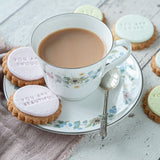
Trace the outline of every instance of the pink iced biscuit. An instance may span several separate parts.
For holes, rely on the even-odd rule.
[[[15,105],[21,112],[34,116],[40,117],[44,117],[49,116],[53,114],[58,110],[59,106],[59,101],[56,95],[52,92],[46,87],[37,85],[29,85],[21,88],[16,91],[13,97],[13,101]]]
[[[9,71],[18,78],[22,79],[23,80],[30,81],[37,80],[43,78],[43,72],[41,68],[37,57],[33,51],[32,48],[28,47],[22,47],[14,50],[12,52],[8,57],[7,64]]]

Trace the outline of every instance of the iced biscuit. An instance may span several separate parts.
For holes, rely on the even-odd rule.
[[[7,79],[11,81],[14,85],[16,85],[20,87],[27,85],[45,85],[45,82],[43,76],[43,72],[41,68],[37,57],[33,51],[32,48],[28,47],[22,47],[14,49],[13,49],[7,53],[7,54],[3,59],[2,68],[3,66],[3,72],[6,76]]]
[[[152,24],[150,20],[142,16],[138,15],[127,15],[122,17],[113,25],[112,30],[114,40],[123,39],[128,40],[132,45],[132,49],[135,50],[140,50],[149,47],[157,38],[157,32],[156,27]]]
[[[79,7],[75,9],[74,13],[80,13],[89,15],[94,17],[105,23],[106,23],[106,19],[104,13],[101,12],[100,9],[94,6],[88,5],[81,5],[83,6],[79,6]]]
[[[160,51],[158,51],[152,58],[151,63],[152,71],[158,76],[160,76]]]
[[[143,105],[144,113],[147,114],[148,117],[154,121],[158,123],[160,123],[160,85],[158,86],[157,86],[148,91],[143,99]]]
[[[12,115],[16,117],[20,120],[25,122],[26,123],[37,125],[42,124],[50,123],[54,120],[57,119],[61,112],[61,108],[62,108],[61,104],[56,95],[53,93],[46,87],[38,85],[29,85],[21,88],[14,92],[10,97],[7,104],[8,105],[8,109],[12,114]]]

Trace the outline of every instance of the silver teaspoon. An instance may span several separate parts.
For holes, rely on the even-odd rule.
[[[120,76],[117,68],[115,68],[105,74],[103,78],[102,79],[101,84],[100,82],[100,87],[105,90],[104,104],[103,113],[101,121],[100,133],[102,140],[107,136],[107,110],[108,96],[109,90],[113,89],[113,88],[117,87],[118,83],[119,85]]]

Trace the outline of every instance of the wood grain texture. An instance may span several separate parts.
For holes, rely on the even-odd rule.
[[[111,28],[115,21],[122,16],[128,14],[139,14],[145,16],[151,20],[156,26],[158,31],[158,38],[153,45],[150,46],[150,48],[139,51],[134,51],[132,54],[135,56],[143,70],[144,86],[141,100],[139,102],[136,107],[131,113],[134,116],[129,116],[125,118],[121,121],[108,129],[109,133],[107,138],[102,143],[98,134],[94,134],[85,136],[80,144],[74,152],[70,158],[70,160],[95,160],[100,159],[104,160],[108,159],[113,160],[159,160],[160,156],[160,139],[159,135],[160,131],[160,125],[156,123],[149,119],[143,111],[142,106],[142,99],[147,91],[153,87],[160,84],[160,77],[158,77],[153,73],[150,65],[150,61],[153,55],[159,50],[160,46],[160,19],[159,21],[160,13],[160,0],[154,0],[153,1],[147,0],[139,0],[141,1],[133,0],[108,0],[101,8],[105,14],[107,19],[108,25]]]
[[[83,4],[100,5],[103,3],[103,0],[79,0],[81,1],[73,0],[44,0],[46,1],[40,0],[31,0],[27,5],[19,10],[10,18],[6,21],[0,25],[0,36],[4,37],[4,38],[7,42],[8,45],[13,46],[29,45],[30,43],[31,35],[36,26],[41,22],[46,19],[52,16],[59,14],[73,12],[76,7]],[[5,18],[5,13],[2,12],[2,14]],[[16,3],[17,0],[11,0]]]
[[[3,1],[4,0],[0,1],[0,24],[6,21],[8,17],[12,15],[13,14],[24,5],[29,1],[31,0],[23,0],[19,1],[15,0],[9,0]]]
[[[158,37],[154,44],[148,48],[141,51],[134,51],[132,54],[135,56],[143,70],[144,82],[144,87],[143,91],[142,96],[151,88],[159,84],[160,84],[160,78],[155,75],[152,71],[150,65],[150,61],[153,55],[159,50],[160,46],[160,1],[158,0],[107,0],[103,5],[103,1],[93,0],[83,0],[79,1],[75,0],[45,0],[47,1],[39,0],[33,0],[29,3],[1,25],[0,26],[0,36],[3,36],[6,40],[7,44],[12,46],[29,45],[30,41],[31,34],[36,26],[42,21],[47,18],[54,15],[67,12],[72,12],[74,8],[82,4],[87,4],[98,5],[105,15],[107,19],[107,25],[111,28],[114,23],[122,16],[128,14],[139,14],[144,16],[150,19],[154,23],[157,28],[158,32]],[[142,107],[142,102],[141,99],[132,113],[133,116],[129,116],[125,118],[115,125],[109,128],[108,137],[102,143],[98,134],[86,135],[81,142],[70,158],[70,160],[95,160],[100,159],[104,160],[108,159],[113,160],[158,160],[160,157],[160,135],[159,137],[160,129],[160,125],[153,122],[143,113]]]
[[[129,14],[139,14],[148,18],[154,23],[157,28],[158,32],[158,37],[155,43],[148,48],[141,51],[133,51],[133,53],[132,53],[140,63],[141,67],[143,68],[143,67],[148,60],[148,58],[150,59],[160,47],[159,43],[160,45],[160,23],[159,19],[160,15],[160,1],[158,0],[151,0],[153,1],[147,0],[142,0],[138,1],[134,0],[116,0],[118,1],[112,0],[108,0],[101,8],[104,13],[105,13],[107,20],[108,24],[107,24],[111,29],[113,25],[121,16],[123,16]]]

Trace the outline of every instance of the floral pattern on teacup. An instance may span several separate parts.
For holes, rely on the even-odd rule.
[[[100,67],[95,71],[91,70],[91,71],[84,73],[86,72],[79,73],[78,77],[72,77],[66,76],[62,77],[60,74],[56,74],[45,71],[44,70],[45,74],[46,74],[57,83],[63,83],[64,86],[68,88],[73,87],[74,89],[78,89],[79,88],[84,84],[88,83],[89,81],[94,79],[99,76],[100,72],[102,69],[102,67]]]
[[[124,108],[131,104],[134,98],[132,94],[134,94],[134,91],[136,88],[135,80],[136,76],[136,69],[132,63],[131,64],[127,63],[123,63],[116,68],[118,68],[121,75],[121,77],[123,89],[121,93],[122,94],[121,105],[119,106],[114,105],[110,107],[109,108],[107,115],[107,118],[110,120],[114,119],[118,112],[124,107]],[[100,125],[101,121],[102,115],[98,115],[98,116],[94,118],[89,120],[79,121],[69,122],[71,121],[64,121],[56,120],[54,123],[54,127],[63,128],[71,128],[75,130],[82,130],[86,128],[93,127]],[[74,81],[74,83],[78,84],[80,82]],[[49,125],[53,125],[52,123],[50,124],[46,124]],[[88,73],[91,74],[92,74],[92,72]],[[84,73],[82,76],[85,75]]]
[[[118,104],[113,104],[115,105],[108,106],[108,111],[107,116],[108,120],[112,120],[111,121],[118,116],[118,114],[130,105],[135,99],[135,92],[134,92],[137,88],[137,77],[139,77],[139,73],[137,71],[134,61],[127,61],[116,67],[119,69],[119,70],[121,74],[121,84],[122,89],[120,93],[121,96],[119,101]],[[100,124],[102,115],[98,115],[97,113],[97,115],[93,117],[90,119],[77,120],[73,121],[69,121],[61,119],[58,119],[51,123],[47,123],[46,125],[64,130],[66,129],[70,129],[75,131],[79,130],[82,131],[88,128],[98,128]],[[70,84],[77,88],[81,86],[78,85],[80,85],[81,77],[91,75],[93,75],[93,71],[85,73],[80,73],[77,79],[71,78],[70,81],[68,80]],[[14,86],[15,91],[16,90],[20,87],[17,86]],[[63,81],[63,77],[62,79],[61,77],[57,79]],[[56,79],[57,78],[53,75],[49,75],[52,76]],[[65,80],[67,79],[65,78],[64,78]]]

